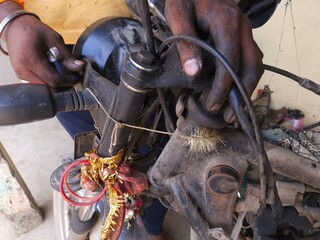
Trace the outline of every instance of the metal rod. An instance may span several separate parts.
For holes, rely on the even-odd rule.
[[[152,26],[149,9],[148,0],[138,0],[138,6],[140,14],[142,24],[144,31],[146,45],[148,52],[149,52],[154,55],[155,55],[154,36],[153,38]]]

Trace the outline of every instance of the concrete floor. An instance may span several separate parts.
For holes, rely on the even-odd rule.
[[[22,125],[0,127],[0,139],[26,183],[44,215],[44,221],[41,225],[29,232],[19,237],[15,233],[9,222],[0,215],[0,239],[15,240],[35,240],[46,239],[55,240],[55,234],[53,213],[52,190],[49,181],[50,176],[53,170],[57,167],[60,157],[73,151],[73,141],[60,125],[56,118]],[[165,228],[170,235],[179,240],[189,239],[189,228],[185,221],[179,216],[173,213],[169,213],[165,223]],[[8,84],[18,82],[13,72],[6,56],[0,55],[0,72],[1,76],[0,85]]]
[[[8,222],[4,225],[2,224],[4,220],[0,217],[1,226],[0,227],[0,239],[22,239],[20,240],[53,239],[55,232],[53,219],[52,190],[49,182],[50,174],[56,167],[59,161],[59,157],[69,152],[72,152],[73,146],[71,138],[63,131],[56,119],[52,119],[40,122],[14,126],[0,127],[0,140],[5,147],[26,183],[44,215],[44,221],[40,226],[19,238],[15,234],[12,228]]]

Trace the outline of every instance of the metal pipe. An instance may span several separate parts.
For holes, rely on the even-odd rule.
[[[266,151],[269,158],[272,169],[273,172],[277,173],[300,182],[307,184],[315,188],[320,188],[320,182],[318,181],[320,170],[320,163],[311,160],[300,156],[289,150],[285,149],[281,147],[266,143]],[[256,159],[250,159],[249,161],[253,164],[257,164]]]

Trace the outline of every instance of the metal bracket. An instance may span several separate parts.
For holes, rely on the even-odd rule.
[[[212,228],[214,229],[209,229],[208,234],[209,232],[209,236],[215,238],[217,240],[231,240],[230,238],[226,236],[222,228]]]

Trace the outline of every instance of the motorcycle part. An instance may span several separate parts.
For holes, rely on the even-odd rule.
[[[154,59],[154,57],[143,48],[141,48],[137,51],[131,52],[124,63],[123,70],[120,77],[121,81],[117,88],[115,96],[111,103],[109,113],[113,118],[117,120],[117,124],[109,118],[106,121],[103,134],[101,141],[101,146],[99,149],[99,154],[106,156],[111,156],[120,150],[120,148],[126,145],[131,129],[125,126],[121,126],[121,122],[129,124],[134,124],[141,111],[149,90],[145,85],[158,71],[158,66]],[[134,101],[134,105],[130,104]]]
[[[239,144],[235,147],[237,150],[230,148],[229,142],[225,141],[225,134],[222,135],[224,146],[218,144],[217,150],[202,152],[191,152],[188,146],[185,144],[189,134],[188,125],[184,128],[179,127],[179,125],[184,126],[179,118],[178,130],[175,131],[153,167],[149,170],[148,174],[151,185],[150,191],[159,195],[168,195],[167,189],[169,188],[171,196],[175,202],[179,212],[187,218],[191,226],[200,238],[205,239],[209,239],[209,230],[213,228],[222,227],[226,233],[230,233],[232,229],[233,211],[240,183],[248,166],[247,160],[254,157],[252,150],[245,152],[241,151]],[[247,141],[243,144],[247,148]]]
[[[284,76],[295,81],[295,82],[299,83],[299,85],[313,92],[318,95],[320,95],[320,85],[306,78],[300,77],[292,73],[276,67],[264,64],[264,68],[267,70]]]
[[[259,160],[260,178],[260,182],[262,190],[261,201],[264,206],[266,203],[268,187],[272,190],[269,194],[273,195],[275,199],[277,199],[275,190],[273,192],[275,182],[274,181],[273,176],[267,154],[264,149],[263,141],[260,129],[257,123],[257,120],[253,105],[247,92],[242,82],[239,77],[228,62],[216,49],[205,42],[199,39],[195,38],[191,36],[178,35],[169,38],[164,41],[158,50],[158,54],[161,54],[162,52],[168,44],[178,41],[186,41],[190,43],[194,44],[204,49],[218,60],[222,64],[232,77],[234,82],[237,87],[246,106],[250,117],[252,122],[255,137],[257,144],[252,147],[256,147],[255,152]]]
[[[51,175],[50,180],[51,187],[55,190],[59,192],[60,191],[59,186],[60,180],[63,173],[70,165],[73,162],[71,161],[67,162],[66,162],[55,169]],[[77,191],[81,189],[80,182],[80,168],[76,169],[72,169],[74,170],[68,175],[67,179],[68,184],[73,192]]]
[[[186,108],[188,109],[186,118],[190,121],[194,122],[198,125],[207,128],[221,129],[227,127],[227,123],[224,121],[222,117],[208,111],[204,110],[202,106],[201,107],[198,101],[198,100],[195,96],[192,96],[188,97],[186,101],[187,101]]]
[[[130,51],[129,47],[143,42],[143,30],[140,23],[138,21],[128,18],[104,18],[94,23],[90,26],[82,33],[74,47],[73,51],[73,55],[79,59],[84,57],[90,60],[94,65],[97,72],[102,76],[110,80],[115,84],[119,84],[120,80],[120,76],[123,66],[124,60]],[[86,88],[86,84],[84,81],[84,85]],[[99,90],[103,91],[106,89],[101,89]]]
[[[150,54],[155,55],[156,51],[155,50],[154,39],[152,29],[152,24],[150,16],[150,12],[148,2],[148,0],[140,0],[139,2],[138,0],[139,11],[143,28],[144,30],[145,39],[146,47],[147,50]]]
[[[52,63],[58,61],[59,61],[63,58],[62,57],[59,51],[56,47],[53,47],[49,49],[47,53],[48,61]]]
[[[131,197],[139,194],[147,188],[148,184],[146,175],[134,170],[127,165],[122,163],[124,150],[121,150],[117,155],[106,158],[99,157],[96,152],[87,153],[86,155],[89,159],[90,164],[82,166],[80,175],[85,176],[92,181],[99,183],[99,181],[103,181],[108,194],[107,197],[110,209],[108,215],[104,221],[104,225],[101,231],[101,239],[118,239],[124,223],[125,211],[127,202],[125,196],[127,195]],[[59,188],[65,199],[65,195],[62,188]],[[74,202],[74,204],[79,205],[79,203]],[[71,195],[75,194],[69,191]],[[64,175],[68,172],[66,171]]]
[[[147,60],[148,56],[144,57],[146,54],[140,54],[141,45],[129,58],[125,57],[133,50],[128,48],[129,45],[133,46],[138,43],[142,43],[143,31],[140,24],[134,20],[123,18],[108,19],[104,19],[97,22],[88,28],[79,39],[74,49],[74,54],[79,57],[84,56],[90,59],[96,67],[98,72],[105,77],[110,79],[119,86],[112,86],[109,88],[96,86],[100,82],[85,77],[83,87],[89,87],[96,96],[106,96],[107,99],[99,99],[112,117],[118,121],[133,124],[142,107],[147,92],[144,86],[140,89],[136,82],[143,80],[143,74],[148,75],[149,71],[146,67],[149,63]],[[117,125],[108,118],[107,119],[102,109],[90,111],[97,123],[97,128],[103,130],[100,135],[108,137],[102,137],[99,152],[102,156],[111,156],[115,154],[125,145],[131,129]],[[110,137],[113,132],[117,134],[115,138],[121,136],[115,143]],[[103,92],[107,89],[114,89],[113,94],[108,95]],[[123,74],[119,74],[123,69],[126,69]],[[131,102],[136,102],[132,108]],[[101,82],[109,82],[105,80],[101,79]],[[119,96],[122,98],[120,102]]]
[[[36,84],[13,84],[0,87],[0,125],[6,125],[19,124],[48,119],[54,117],[57,112],[64,111],[72,111],[90,109],[94,109],[97,107],[97,103],[90,93],[86,90],[79,92],[72,91],[57,93],[52,93],[48,86]]]
[[[98,215],[96,214],[92,214],[94,215],[87,219],[89,220],[82,220],[82,218],[79,218],[80,210],[81,209],[72,209],[75,211],[71,213],[70,223],[70,227],[69,239],[74,239],[70,237],[70,234],[74,234],[73,233],[78,237],[79,236],[87,236],[90,231],[94,226],[96,223],[98,219]]]

